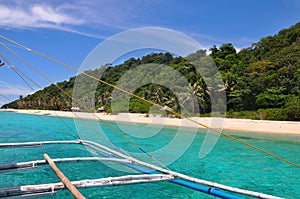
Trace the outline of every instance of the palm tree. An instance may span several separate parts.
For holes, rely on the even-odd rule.
[[[189,90],[181,93],[179,97],[182,102],[180,105],[183,107],[185,107],[188,109],[190,108],[191,113],[194,114],[196,113],[196,103],[198,102],[200,106],[203,110],[205,113],[205,100],[206,96],[210,94],[209,90],[205,87],[203,80],[204,79],[200,79],[195,82],[194,82]]]
[[[203,79],[200,79],[198,80],[194,83],[192,87],[194,92],[195,97],[196,96],[201,108],[203,109],[203,112],[205,112],[205,99],[207,95],[210,95],[210,91],[209,90],[205,85],[203,81]]]

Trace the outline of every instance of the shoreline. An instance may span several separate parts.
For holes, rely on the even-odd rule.
[[[136,113],[120,113],[116,115],[109,114],[105,113],[95,113],[95,114],[80,112],[54,111],[50,110],[34,110],[12,109],[0,109],[1,112],[12,112],[26,114],[31,114],[49,116],[61,117],[76,118],[102,120],[106,121],[125,122],[140,124],[156,125],[160,125],[180,127],[199,128],[205,128],[200,126],[193,122],[186,119],[170,118],[166,117],[154,116],[146,117],[146,114]],[[224,118],[198,117],[191,117],[191,119],[209,127],[214,128],[218,128],[223,127],[223,130],[236,131],[259,133],[275,134],[288,135],[300,135],[300,122],[288,121],[281,121],[259,120],[242,119]]]

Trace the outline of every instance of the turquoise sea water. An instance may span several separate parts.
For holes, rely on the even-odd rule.
[[[187,151],[177,160],[167,167],[172,170],[207,180],[232,186],[287,198],[300,198],[300,170],[297,168],[249,148],[227,138],[221,137],[209,155],[203,159],[198,158],[199,149],[205,136],[205,131],[200,131]],[[13,142],[41,141],[50,140],[74,140],[74,136],[85,135],[84,139],[96,140],[97,135],[91,129],[76,127],[73,119],[21,114],[4,112],[0,112],[0,142],[4,143]],[[88,198],[215,198],[165,181],[158,183],[81,189],[79,190]],[[0,149],[0,164],[43,159],[43,154],[48,153],[51,158],[91,156],[90,152],[80,145],[47,145],[49,146],[8,149]],[[299,164],[300,164],[300,136],[290,136],[246,133],[238,132],[227,132],[242,140]],[[123,175],[130,173],[115,170],[99,162],[75,162],[73,163],[61,163],[57,165],[71,181]],[[0,188],[32,184],[50,183],[59,181],[48,165],[44,165],[32,170],[23,170],[10,173],[0,173]],[[163,146],[173,139],[177,131],[176,127],[164,127],[158,134],[146,139],[128,136],[128,138],[136,143],[147,152],[155,151]],[[114,133],[111,129],[100,123],[101,129],[115,144],[128,151],[135,151],[136,149],[122,137]],[[50,198],[73,198],[68,191],[62,190]],[[145,135],[158,128],[145,126]],[[88,126],[92,121],[83,122]],[[110,123],[114,128],[118,128],[114,123]],[[184,131],[180,133],[190,133]],[[178,150],[182,146],[178,145]]]

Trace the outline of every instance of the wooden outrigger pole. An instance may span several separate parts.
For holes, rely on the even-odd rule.
[[[51,168],[54,172],[57,175],[64,185],[72,194],[76,199],[86,199],[77,189],[70,181],[60,170],[48,155],[49,154],[44,154],[44,159],[47,161]]]
[[[232,193],[239,193],[238,194],[250,196],[258,198],[273,199],[280,199],[282,198],[270,195],[238,188],[220,184],[209,181],[196,178],[176,172],[153,165],[136,159],[126,155],[95,142],[84,140],[70,140],[68,141],[51,141],[37,142],[15,143],[0,143],[0,148],[31,147],[41,146],[47,144],[81,144],[94,150],[104,157],[98,159],[99,160],[119,162],[125,166],[145,174],[147,176],[138,176],[128,178],[125,176],[110,178],[116,180],[114,183],[108,183],[107,179],[84,180],[70,183],[77,187],[103,186],[112,185],[118,185],[150,182],[167,180],[172,183],[187,187],[201,192],[221,198],[232,199],[237,199],[242,197],[231,194]],[[0,198],[3,197],[16,196],[24,194],[39,194],[42,192],[54,192],[57,190],[65,188],[63,184],[56,183],[52,184],[42,185],[28,185],[15,188],[8,188],[0,189]],[[45,164],[45,161],[38,160],[40,161],[34,161],[19,163],[0,165],[0,170],[14,169],[19,167],[21,168],[25,168],[39,164]],[[86,157],[82,157],[80,158],[63,158],[55,159],[52,161],[63,162],[74,161],[78,160],[85,161],[94,161],[98,158]],[[225,192],[224,191],[232,192],[230,193]]]

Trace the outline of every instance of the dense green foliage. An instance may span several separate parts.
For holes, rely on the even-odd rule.
[[[96,70],[86,72],[98,77],[101,72],[101,79],[114,85],[127,71],[143,64],[155,63],[167,65],[178,71],[187,79],[194,91],[193,92],[197,99],[201,115],[211,113],[210,91],[203,78],[197,73],[191,63],[196,60],[211,56],[222,76],[225,86],[227,98],[227,108],[229,117],[244,117],[256,119],[291,120],[300,121],[300,115],[300,23],[297,24],[287,29],[282,30],[276,35],[263,38],[258,42],[251,45],[251,47],[243,49],[238,53],[231,43],[224,44],[219,47],[213,46],[210,50],[212,54],[208,55],[205,50],[200,50],[192,54],[185,58],[179,57],[174,57],[169,53],[162,53],[150,54],[138,59],[132,58],[119,65],[115,66],[108,65]],[[51,109],[58,110],[69,110],[72,106],[72,99],[67,95],[72,95],[75,77],[71,77],[69,81],[65,81],[48,87],[24,98],[20,95],[20,99],[5,105],[2,107],[21,108]],[[166,105],[179,112],[182,107],[187,107],[191,113],[195,113],[195,99],[185,100],[184,104],[179,102],[183,96],[176,96],[172,91],[165,87],[155,84],[147,84],[134,91],[137,95],[162,105]],[[106,111],[111,111],[111,97],[113,88],[102,83],[97,84],[95,96],[91,97],[91,93],[84,92],[93,84],[88,82],[78,89],[82,92],[78,97],[85,100],[80,100],[77,105],[83,107],[91,107],[85,110],[93,111],[94,108],[105,107]],[[152,106],[135,98],[131,97],[129,105],[129,111],[147,113]],[[63,93],[59,88],[64,89]],[[123,107],[121,103],[119,107]],[[118,109],[122,112],[122,108]]]
[[[299,115],[299,104],[300,84],[300,22],[290,28],[282,30],[276,35],[263,38],[257,43],[248,48],[244,49],[237,53],[231,44],[225,44],[219,48],[214,47],[211,49],[213,57],[219,69],[222,73],[227,89],[226,89],[228,100],[227,109],[235,111],[265,109],[265,113],[263,119],[277,119],[300,120]]]

